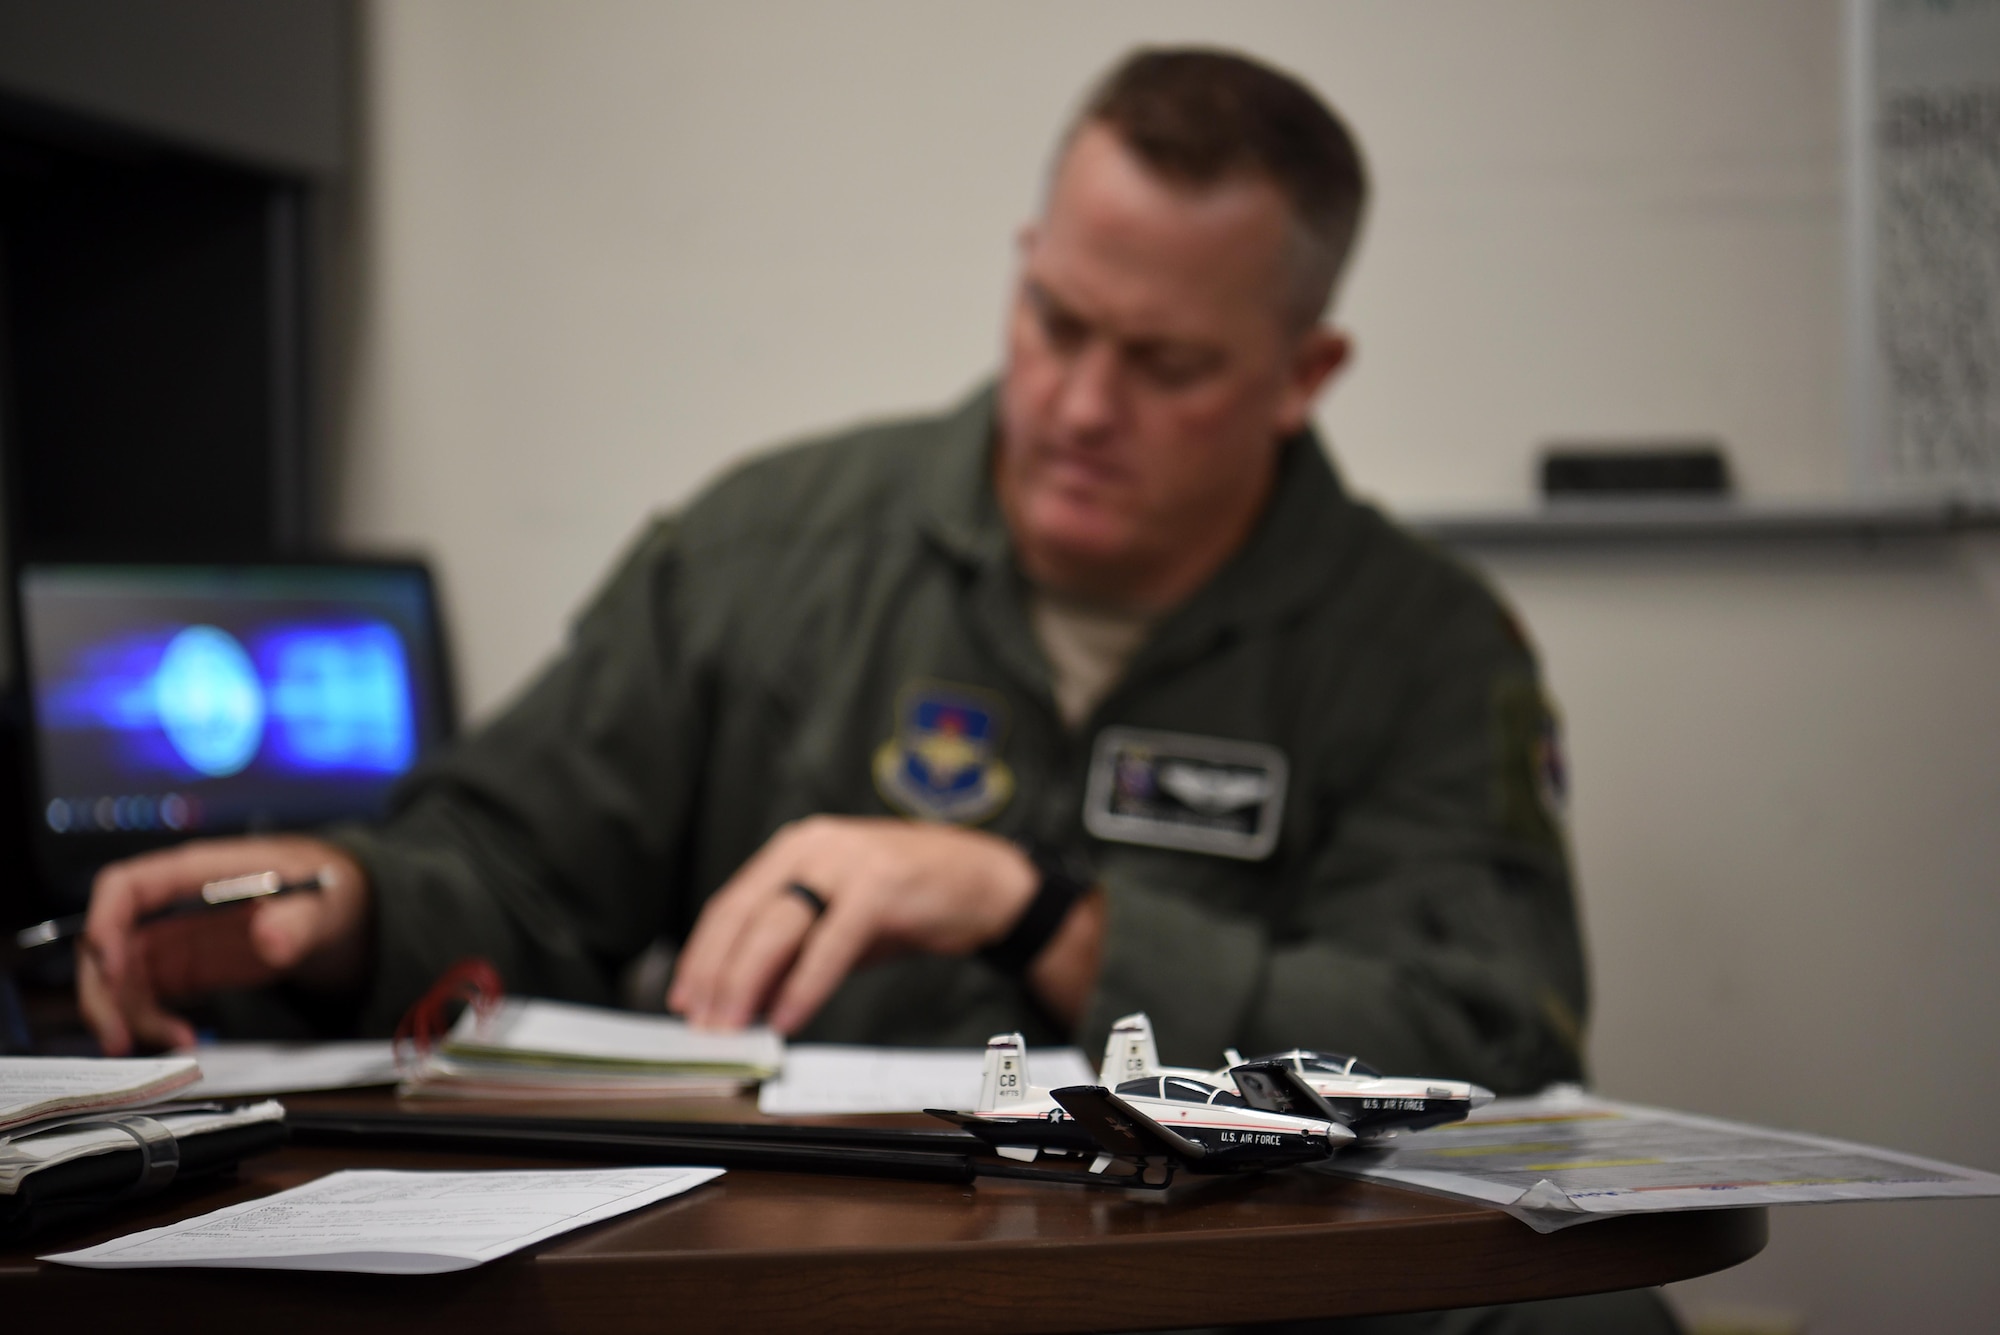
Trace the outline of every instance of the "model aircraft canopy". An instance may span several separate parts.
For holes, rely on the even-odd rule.
[[[1119,1095],[1164,1098],[1179,1101],[1237,1107],[1246,1106],[1242,1097],[1235,1092],[1191,1078],[1176,1076],[1152,1076],[1120,1082],[1115,1089]]]
[[[1303,1073],[1381,1078],[1383,1073],[1354,1056],[1329,1052],[1296,1049],[1285,1052],[1255,1057],[1248,1060],[1257,1063],[1283,1063]]]

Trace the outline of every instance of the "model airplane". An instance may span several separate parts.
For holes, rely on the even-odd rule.
[[[1240,1090],[1195,1076],[1153,1074],[1119,1082],[1116,1088],[1077,1086],[1046,1090],[1027,1084],[1024,1040],[1018,1032],[989,1039],[979,1106],[971,1111],[925,1110],[985,1140],[1000,1157],[1022,1163],[1068,1164],[1087,1174],[1119,1185],[1165,1187],[1177,1169],[1201,1175],[1248,1172],[1322,1160],[1355,1138],[1297,1073],[1280,1064],[1248,1063],[1242,1068],[1270,1106],[1251,1107]]]
[[[1122,1088],[1123,1082],[1147,1076],[1193,1079],[1228,1088],[1233,1084],[1253,1109],[1285,1103],[1288,1092],[1271,1090],[1268,1072],[1279,1068],[1294,1074],[1327,1104],[1331,1116],[1364,1140],[1459,1120],[1494,1099],[1491,1091],[1465,1081],[1384,1076],[1355,1057],[1300,1049],[1244,1060],[1233,1048],[1225,1051],[1227,1067],[1212,1071],[1160,1066],[1149,1018],[1141,1012],[1115,1022],[1099,1075],[1106,1084]]]

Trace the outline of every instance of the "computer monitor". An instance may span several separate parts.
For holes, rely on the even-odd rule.
[[[110,858],[189,836],[300,828],[382,814],[394,783],[449,736],[454,724],[445,645],[431,578],[418,561],[344,561],[253,565],[34,564],[21,570],[17,603],[29,698],[36,829],[60,899],[74,899],[94,868]]]

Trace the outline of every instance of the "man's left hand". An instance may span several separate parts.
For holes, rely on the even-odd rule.
[[[1040,874],[1017,846],[991,833],[891,819],[816,816],[785,826],[705,906],[681,954],[667,999],[668,1008],[705,1027],[738,1028],[766,1010],[770,1025],[789,1035],[803,1026],[852,970],[870,961],[906,951],[963,956],[1006,935],[1037,892]],[[808,888],[825,906],[822,913],[794,884]]]

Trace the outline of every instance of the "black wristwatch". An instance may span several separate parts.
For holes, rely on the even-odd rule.
[[[1020,977],[1052,939],[1076,904],[1089,892],[1094,880],[1091,870],[1081,857],[1043,843],[1023,840],[1017,844],[1033,864],[1040,878],[1036,892],[1007,935],[979,950],[979,956],[994,968],[1012,977]]]

